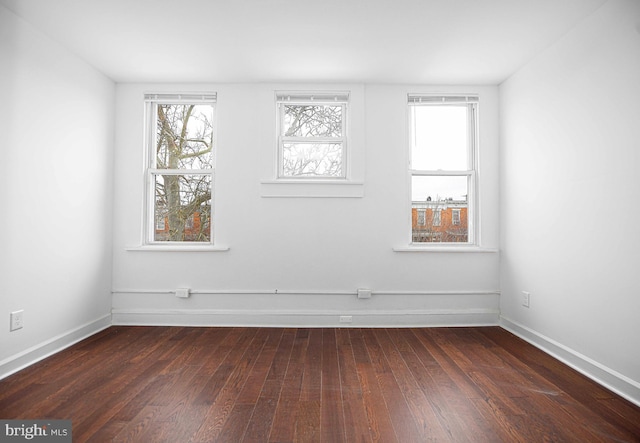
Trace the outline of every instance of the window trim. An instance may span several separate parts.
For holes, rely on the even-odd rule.
[[[347,181],[351,179],[350,168],[350,114],[351,110],[350,101],[350,91],[275,91],[276,118],[276,181],[289,182],[315,183]],[[284,120],[284,106],[289,105],[333,105],[340,104],[342,108],[342,137],[286,137],[282,135]],[[296,176],[284,174],[284,144],[288,143],[307,143],[311,142],[328,143],[337,143],[341,145],[341,174],[337,176]]]
[[[413,176],[454,177],[467,177],[468,194],[467,205],[467,242],[462,243],[452,242],[413,242],[413,235],[411,222],[408,231],[409,248],[393,248],[400,252],[408,251],[431,250],[474,250],[480,248],[479,229],[479,211],[478,207],[479,195],[478,173],[479,161],[479,94],[416,93],[407,93],[407,116],[409,140],[408,145],[408,190],[409,221],[411,219],[412,199],[412,180]],[[413,169],[412,158],[414,126],[413,121],[413,106],[460,106],[465,105],[470,110],[467,114],[469,131],[468,150],[468,170],[429,170]]]
[[[217,92],[164,93],[144,93],[144,188],[143,241],[141,247],[133,248],[127,250],[163,251],[171,251],[175,250],[184,251],[224,251],[229,249],[215,245],[214,229],[216,225],[214,221],[215,192],[215,183],[217,155],[217,96]],[[210,104],[213,108],[212,130],[214,135],[212,148],[213,156],[212,164],[210,169],[156,169],[154,149],[156,142],[157,106],[161,104]],[[155,211],[155,178],[159,175],[210,175],[211,199],[209,218],[210,227],[209,240],[205,242],[183,241],[158,241],[154,240],[156,222]]]

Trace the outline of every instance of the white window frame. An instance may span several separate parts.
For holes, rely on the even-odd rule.
[[[467,207],[467,242],[463,243],[436,242],[432,243],[413,243],[412,238],[412,231],[408,233],[411,246],[427,249],[435,249],[445,247],[458,247],[479,246],[478,229],[478,176],[477,171],[478,167],[479,137],[479,122],[478,117],[479,99],[478,95],[438,94],[417,94],[409,93],[408,98],[408,113],[410,133],[409,154],[409,214],[411,214],[412,202],[411,196],[412,178],[418,176],[445,177],[467,177],[468,188]],[[468,161],[467,170],[429,170],[413,169],[412,158],[414,136],[413,106],[467,106],[467,111],[469,132],[467,157]]]
[[[306,181],[342,181],[350,179],[349,168],[349,116],[350,108],[349,103],[350,95],[348,91],[314,91],[310,92],[292,91],[276,91],[277,157],[277,180]],[[284,175],[283,147],[287,143],[309,143],[307,142],[328,143],[341,144],[341,174],[337,176],[322,175],[318,176],[306,176]],[[342,137],[287,137],[283,135],[284,115],[284,108],[287,105],[342,105]]]
[[[215,176],[217,129],[216,120],[216,112],[217,94],[213,92],[200,93],[195,91],[187,93],[148,93],[144,94],[145,112],[145,190],[144,239],[143,246],[159,247],[163,250],[210,250],[214,244],[214,229],[215,225],[214,216],[215,198],[214,194],[215,186],[214,180]],[[157,131],[157,106],[161,104],[209,104],[213,106],[213,141],[212,152],[214,153],[212,167],[208,169],[156,169],[156,155],[155,151]],[[209,242],[165,241],[155,241],[156,222],[155,217],[155,177],[159,175],[210,175],[211,201],[209,218],[210,228]],[[224,251],[229,248],[219,248]]]

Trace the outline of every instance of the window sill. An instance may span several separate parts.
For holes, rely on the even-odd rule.
[[[268,198],[360,198],[364,196],[364,183],[345,180],[302,180],[282,179],[276,180],[261,181],[260,188],[261,197]]]
[[[176,245],[167,245],[164,244],[160,245],[144,245],[128,247],[124,247],[126,251],[139,252],[225,252],[229,250],[229,247],[209,245],[211,244],[203,245],[186,245],[182,244]]]
[[[431,245],[427,246],[419,245],[408,245],[410,246],[398,247],[394,247],[393,252],[414,252],[425,253],[453,252],[460,253],[458,252],[469,253],[496,253],[500,251],[496,248],[490,248],[471,245],[458,246],[452,245],[437,245],[439,246]]]

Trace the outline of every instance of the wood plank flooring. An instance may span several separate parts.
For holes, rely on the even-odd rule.
[[[74,442],[373,442],[640,442],[640,409],[598,385],[501,328],[356,329],[133,327],[112,327],[72,347],[0,381],[0,419],[72,419]]]

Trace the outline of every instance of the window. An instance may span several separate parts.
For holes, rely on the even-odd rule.
[[[440,209],[435,209],[433,212],[433,226],[436,227],[442,226],[441,225],[441,214],[442,210]]]
[[[452,209],[452,224],[455,225],[460,225],[460,209]]]
[[[185,225],[186,230],[193,230],[195,225],[195,215],[193,212],[187,219]]]
[[[422,226],[426,225],[426,210],[424,209],[419,209],[417,210],[418,216],[418,225]]]
[[[472,96],[448,96],[416,95],[410,94],[408,100],[410,115],[411,139],[410,173],[411,181],[411,211],[424,210],[432,215],[431,223],[423,225],[412,223],[412,243],[422,244],[429,243],[455,243],[476,244],[476,238],[474,230],[476,180],[477,120],[478,97]]]
[[[338,179],[347,177],[347,106],[349,98],[348,93],[290,93],[280,92],[276,94],[278,123],[278,178],[293,179]]]
[[[145,99],[146,106],[147,182],[147,212],[146,219],[147,243],[189,243],[212,244],[212,191],[214,171],[214,110],[216,94],[146,94]]]

